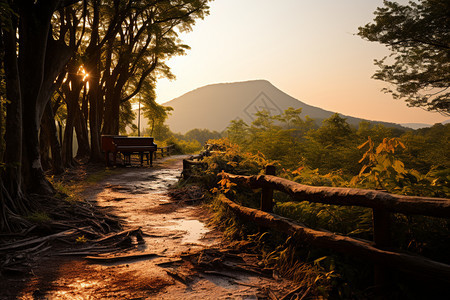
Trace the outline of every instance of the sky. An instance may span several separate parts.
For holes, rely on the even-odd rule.
[[[167,63],[177,79],[171,80],[163,78],[158,80],[156,91],[158,103],[164,103],[195,89],[209,84],[264,79],[291,96],[310,105],[351,116],[374,120],[401,123],[422,123],[433,124],[447,120],[447,117],[418,108],[409,108],[403,100],[394,100],[390,94],[385,94],[380,89],[390,86],[386,83],[371,78],[377,67],[372,63],[375,58],[379,59],[389,54],[388,49],[380,44],[366,41],[357,36],[358,27],[373,21],[373,13],[378,6],[382,6],[382,0],[216,0],[211,3],[210,15],[203,20],[199,20],[191,32],[180,34],[180,38],[191,48],[186,55],[173,58]],[[407,0],[399,0],[401,4]]]

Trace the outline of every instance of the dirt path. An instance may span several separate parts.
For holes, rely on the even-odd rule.
[[[221,233],[207,226],[210,213],[200,205],[193,206],[181,204],[170,198],[168,194],[168,187],[178,182],[182,166],[182,157],[173,156],[156,162],[154,168],[129,168],[122,173],[110,176],[85,192],[84,196],[123,220],[125,229],[130,228],[141,227],[145,243],[140,243],[125,254],[154,254],[141,259],[131,259],[113,263],[92,263],[81,257],[65,257],[50,255],[41,259],[33,270],[34,276],[27,280],[21,279],[17,280],[16,298],[23,299],[264,299],[268,298],[277,299],[289,289],[289,283],[284,281],[276,281],[268,276],[260,276],[255,272],[220,270],[199,271],[189,262],[189,258],[195,258],[197,264],[200,260],[199,251],[212,247],[220,251]],[[208,255],[202,252],[203,258]]]

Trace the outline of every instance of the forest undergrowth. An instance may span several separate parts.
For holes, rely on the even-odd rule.
[[[283,115],[272,117],[262,111],[250,126],[240,121],[233,121],[228,128],[228,138],[207,141],[212,154],[204,159],[209,168],[197,171],[196,182],[210,189],[213,200],[210,205],[216,214],[215,223],[222,227],[227,237],[250,241],[261,256],[261,263],[266,267],[275,267],[279,274],[311,287],[314,295],[330,298],[372,298],[376,290],[373,284],[373,266],[365,261],[326,250],[311,247],[293,237],[268,230],[262,230],[253,224],[239,220],[222,206],[216,198],[224,196],[243,206],[259,209],[260,193],[234,184],[217,176],[221,172],[243,175],[254,175],[263,174],[266,165],[276,165],[277,176],[306,185],[374,189],[396,194],[446,198],[450,197],[450,173],[448,155],[443,151],[449,147],[449,125],[437,125],[427,130],[397,134],[392,129],[362,123],[358,129],[350,127],[338,114],[324,121],[322,127],[306,129],[309,125],[298,117],[294,110],[287,110]],[[369,241],[373,240],[371,209],[360,207],[347,207],[306,202],[295,202],[286,194],[274,192],[274,213],[310,227]],[[392,214],[392,247],[404,251],[421,255],[443,263],[450,263],[447,255],[450,251],[450,223],[448,219],[398,214]],[[424,295],[424,284],[415,284],[415,280],[394,271],[391,298],[419,298]],[[441,149],[432,153],[429,148]]]

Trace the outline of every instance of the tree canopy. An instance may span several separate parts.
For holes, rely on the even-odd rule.
[[[391,55],[374,61],[379,68],[372,78],[385,81],[394,85],[395,89],[385,88],[384,91],[393,95],[394,99],[404,99],[409,106],[425,108],[430,111],[437,111],[444,115],[450,115],[450,102],[448,90],[450,86],[450,22],[449,18],[450,12],[450,2],[445,0],[420,0],[408,2],[408,5],[402,5],[392,1],[384,1],[384,6],[377,8],[373,22],[359,28],[359,35],[365,39],[386,45],[392,51]]]
[[[54,173],[63,172],[65,167],[73,167],[73,132],[75,131],[78,144],[77,156],[89,156],[92,162],[103,161],[100,146],[100,134],[119,134],[120,129],[133,120],[130,101],[138,94],[145,97],[144,105],[164,119],[167,110],[156,104],[153,90],[158,77],[174,77],[165,63],[172,56],[184,54],[189,47],[178,38],[178,32],[190,30],[197,20],[208,14],[208,0],[141,1],[95,0],[86,1],[74,0],[38,0],[34,1],[0,0],[0,134],[4,137],[0,141],[0,204],[0,229],[14,229],[20,221],[10,223],[10,216],[25,215],[33,210],[33,201],[29,194],[53,195],[55,191],[43,172],[51,167]],[[55,120],[59,122],[59,140],[57,131]]]

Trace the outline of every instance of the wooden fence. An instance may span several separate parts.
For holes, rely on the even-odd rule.
[[[252,221],[265,228],[271,228],[284,233],[296,236],[314,246],[321,247],[371,260],[375,265],[375,285],[380,286],[386,285],[389,280],[389,268],[401,270],[405,272],[437,281],[450,282],[450,265],[438,262],[416,255],[403,253],[393,250],[390,243],[391,213],[413,214],[445,218],[450,218],[450,199],[422,197],[416,197],[397,195],[379,191],[359,189],[330,187],[317,187],[304,185],[275,176],[275,166],[266,166],[266,175],[251,176],[235,175],[222,172],[219,176],[226,178],[234,183],[248,186],[253,189],[262,188],[260,210],[241,206],[228,199],[224,196],[220,197],[221,202],[239,216]],[[371,208],[373,212],[373,231],[374,241],[372,242],[319,230],[314,230],[272,213],[274,189],[290,195],[295,201],[303,201],[344,206],[357,206]]]
[[[191,156],[187,159],[183,159],[183,168],[182,175],[184,179],[188,179],[189,178],[197,176],[192,174],[192,167],[196,167],[202,169],[207,169],[208,166],[207,163],[202,161],[205,156],[210,156],[211,152],[208,150],[204,151],[203,150],[200,154]]]
[[[172,149],[173,151],[174,145],[170,145],[168,146],[163,147],[159,147],[158,146],[157,151],[154,152],[154,156],[155,160],[157,158],[157,154],[160,154],[161,158],[162,158],[165,156],[163,155],[170,156],[171,154]]]

